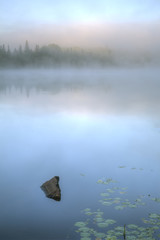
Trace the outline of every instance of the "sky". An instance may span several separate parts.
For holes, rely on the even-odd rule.
[[[143,43],[154,40],[158,42],[160,39],[160,0],[104,0],[58,0],[22,0],[0,0],[0,46],[4,43],[13,46],[17,46],[24,43],[26,39],[33,45],[37,43],[41,45],[45,44],[56,43],[64,46],[68,46],[72,45],[77,46],[96,46],[117,45],[117,38],[119,38],[121,44],[123,40],[130,36],[132,37],[132,42],[136,41],[137,35],[144,40]]]

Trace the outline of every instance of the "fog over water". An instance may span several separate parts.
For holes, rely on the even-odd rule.
[[[0,98],[2,104],[8,102],[9,105],[24,106],[33,109],[37,108],[43,111],[57,111],[73,113],[83,112],[87,114],[94,113],[121,115],[135,115],[147,116],[151,118],[159,117],[160,108],[159,103],[160,98],[159,93],[160,82],[159,81],[159,70],[156,68],[149,69],[145,68],[133,69],[120,69],[112,68],[110,69],[54,69],[42,70],[44,69],[30,70],[5,70],[0,72],[0,76],[1,80],[0,84],[1,88],[1,93]]]
[[[148,195],[159,197],[159,188],[160,154],[159,148],[160,134],[160,98],[159,91],[160,87],[159,76],[160,72],[158,68],[121,69],[116,68],[106,69],[62,69],[0,70],[0,133],[1,137],[0,156],[0,175],[1,197],[0,201],[1,217],[0,237],[5,240],[22,239],[52,239],[56,240],[71,239],[80,239],[75,230],[75,222],[85,220],[81,210],[89,207],[95,211],[99,208],[104,209],[104,215],[110,218],[117,219],[118,224],[131,223],[140,224],[140,219],[154,210],[158,213],[158,206],[147,205],[140,211],[133,210],[125,214],[119,213],[115,214],[111,208],[107,209],[99,203],[101,193],[105,189],[96,183],[98,179],[112,178],[118,181],[120,185],[128,187],[129,199],[133,198],[142,193],[148,201]],[[59,203],[46,198],[40,188],[41,184],[55,175],[60,176],[60,185],[62,193],[62,199]],[[121,170],[119,166],[126,166]],[[131,170],[136,167],[135,171]]]

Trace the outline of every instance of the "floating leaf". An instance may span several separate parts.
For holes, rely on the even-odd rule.
[[[103,238],[107,235],[106,234],[102,233],[97,233],[96,231],[95,236],[98,238]]]
[[[103,218],[99,217],[98,217],[94,219],[96,220],[94,221],[99,222],[103,222]]]
[[[105,223],[109,225],[111,224],[115,224],[116,222],[116,221],[112,219],[108,219],[104,221],[106,222]]]
[[[116,206],[115,209],[118,210],[123,210],[124,208],[125,207],[118,205],[120,206]]]
[[[128,223],[127,228],[136,229],[138,228],[138,226],[134,224],[129,224]]]
[[[80,227],[79,230],[81,232],[89,232],[90,230],[90,228],[86,227]]]
[[[86,223],[82,222],[77,222],[76,221],[75,226],[80,227],[85,227],[86,225]]]
[[[90,208],[87,208],[83,210],[87,218],[87,222],[78,222],[74,224],[79,229],[75,232],[79,232],[80,237],[77,239],[84,240],[92,239],[97,240],[118,240],[124,238],[124,227],[117,226],[115,219],[105,219],[105,214],[102,218],[103,213],[100,209],[92,212]],[[126,225],[125,234],[127,240],[156,240],[160,239],[158,235],[160,228],[160,214],[150,213],[149,215],[149,219],[142,219],[143,223],[147,224],[147,227],[143,227],[143,225],[138,226],[134,224],[130,224]],[[117,187],[113,186],[113,187],[107,189],[106,192],[101,193],[102,199],[98,201],[105,206],[110,206],[114,203],[114,207],[111,207],[112,210],[116,209],[117,210],[121,210],[129,208],[133,208],[134,209],[141,206],[145,204],[144,199],[145,195],[138,196],[134,201],[130,202],[127,198],[119,197],[121,193],[122,194],[126,194],[126,188]],[[97,183],[107,184],[115,182],[110,178],[105,180],[100,178]],[[155,202],[160,202],[160,198],[146,198],[151,200]],[[98,228],[104,230],[104,233],[100,233],[96,231]],[[111,228],[111,224],[115,224],[115,228]],[[87,227],[90,224],[93,228]],[[107,227],[110,229],[106,232]],[[132,168],[133,171],[137,168]],[[95,225],[95,230],[94,227]]]
[[[103,182],[100,178],[97,182],[98,184],[102,184]]]
[[[115,236],[107,236],[106,240],[117,240],[117,237]]]
[[[116,203],[120,203],[120,200],[116,199],[115,200],[114,198],[113,203],[118,204]]]
[[[131,208],[137,208],[137,206],[138,205],[132,204],[127,205]]]
[[[87,237],[83,237],[79,240],[91,240],[91,238]]]
[[[108,192],[110,193],[114,193],[115,191],[111,189],[107,189]]]
[[[111,183],[116,183],[116,181],[111,178],[108,179],[107,178],[105,182],[108,184]]]
[[[160,219],[160,215],[158,214],[153,213],[148,216],[151,218],[155,218],[156,220],[156,218]]]
[[[152,198],[152,200],[156,202],[160,202],[160,198]]]
[[[101,222],[97,224],[98,227],[103,228],[108,227],[108,224],[104,222]]]
[[[90,211],[92,210],[90,208],[85,208],[87,209],[82,210],[87,212]]]
[[[110,178],[109,178],[105,180],[100,179],[96,182],[99,184],[103,184],[116,183],[116,181]]]
[[[127,188],[128,187],[125,187],[121,188],[121,190],[126,190]]]
[[[114,230],[118,231],[122,231],[123,232],[124,231],[124,227],[118,226],[114,228],[116,229]]]
[[[89,212],[84,213],[87,215],[93,215],[93,213]]]
[[[80,235],[82,237],[90,237],[90,233],[86,232],[81,232]]]
[[[123,191],[118,192],[121,194],[125,194],[127,192]]]

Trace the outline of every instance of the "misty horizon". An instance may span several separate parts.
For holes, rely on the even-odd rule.
[[[9,45],[11,50],[18,49],[20,45],[24,46],[26,40],[28,40],[31,49],[34,49],[37,44],[41,47],[54,43],[62,48],[81,48],[86,49],[106,48],[119,53],[132,55],[147,52],[153,57],[157,58],[160,54],[160,48],[159,44],[160,40],[160,16],[159,12],[160,6],[159,2],[155,0],[142,1],[134,0],[136,1],[116,0],[111,1],[107,0],[100,3],[88,0],[86,1],[65,1],[61,0],[58,2],[47,0],[33,1],[35,2],[23,0],[25,1],[14,0],[15,2],[10,10],[9,2],[2,0],[0,12],[1,13],[0,34],[0,47],[4,44],[7,46]]]
[[[105,47],[93,47],[91,46],[86,48],[80,47],[63,47],[59,45],[54,43],[46,45],[41,46],[37,43],[34,47],[32,45],[30,48],[30,44],[27,39],[24,44],[20,44],[18,48],[11,49],[9,45],[4,44],[0,46],[0,67],[28,67],[56,67],[73,66],[82,67],[97,66],[101,67],[116,66],[136,66],[155,65],[159,65],[160,61],[160,53],[157,48],[157,51],[153,51],[153,49],[142,48],[132,49],[130,51],[126,48],[122,49],[111,48]]]
[[[158,31],[160,24],[159,20],[155,21],[143,22],[134,22],[134,21],[126,23],[124,22],[121,23],[117,22],[103,22],[83,23],[61,24],[35,24],[32,26],[26,25],[24,29],[24,27],[17,27],[12,31],[3,31],[3,34],[1,33],[0,45],[5,44],[10,45],[11,49],[17,48],[27,40],[30,42],[30,47],[32,48],[38,43],[40,46],[47,45],[54,43],[59,45],[62,47],[98,48],[105,47],[118,49],[123,50],[133,51],[136,49],[141,50],[152,48],[152,50],[156,49],[160,49],[159,45],[160,37],[160,32]],[[134,49],[129,49],[132,47]]]

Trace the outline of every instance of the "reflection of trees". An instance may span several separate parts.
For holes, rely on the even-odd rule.
[[[5,45],[0,46],[0,66],[3,67],[7,67],[12,66],[16,67],[33,66],[49,66],[49,67],[69,65],[79,66],[83,66],[96,64],[109,65],[113,63],[111,51],[106,48],[104,49],[98,49],[86,50],[79,48],[62,48],[55,44],[51,44],[47,46],[43,46],[41,47],[38,45],[35,46],[35,49],[31,49],[27,40],[25,43],[24,50],[21,45],[20,45],[18,49],[13,49],[15,50],[11,51],[9,45],[6,49]]]
[[[10,92],[14,89],[20,93],[25,94],[29,97],[31,91],[34,90],[38,92],[44,92],[52,94],[57,94],[64,91],[67,92],[76,92],[80,91],[80,92],[88,90],[91,91],[95,89],[97,90],[100,89],[108,89],[108,83],[104,83],[102,75],[98,80],[95,76],[90,77],[90,74],[83,75],[83,74],[72,73],[69,69],[69,71],[64,71],[54,70],[48,71],[39,70],[41,71],[33,70],[28,71],[22,70],[10,70],[0,71],[0,93]]]
[[[105,109],[109,112],[121,112],[141,114],[145,113],[154,115],[160,112],[160,96],[159,91],[160,87],[159,74],[159,68],[157,71],[145,70],[129,70],[125,69],[125,71],[105,70],[88,70],[82,71],[81,69],[77,70],[73,69],[69,70],[56,69],[52,70],[49,69],[45,70],[26,70],[0,70],[0,98],[4,95],[11,95],[15,96],[15,93],[25,95],[29,97],[33,95],[39,95],[48,96],[54,95],[60,99],[68,96],[72,102],[76,101],[94,108],[101,109]],[[66,103],[67,105],[67,98]]]

